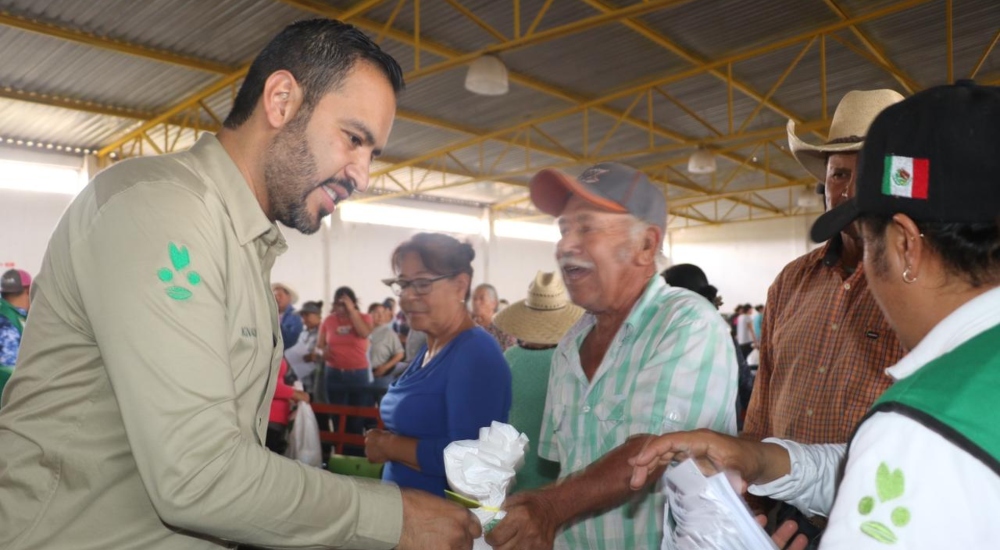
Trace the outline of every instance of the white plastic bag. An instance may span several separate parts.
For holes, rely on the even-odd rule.
[[[696,550],[779,550],[766,533],[756,522],[748,507],[738,495],[723,472],[709,477],[704,476],[691,459],[669,467],[663,478],[663,489],[667,496],[663,549]],[[673,523],[671,527],[669,520],[672,516]]]
[[[479,502],[482,507],[471,510],[487,531],[492,522],[501,520],[505,514],[500,508],[517,471],[523,464],[528,438],[508,424],[493,422],[490,427],[480,429],[479,440],[452,441],[444,450],[445,471],[449,484],[456,493]],[[491,548],[482,537],[474,541],[473,550],[485,550]]]
[[[322,463],[322,452],[319,435],[318,424],[314,413],[310,405],[305,402],[299,402],[293,426],[289,438],[289,443],[286,456],[312,466],[319,467]]]

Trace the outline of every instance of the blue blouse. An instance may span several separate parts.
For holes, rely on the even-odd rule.
[[[391,384],[381,403],[380,410],[386,429],[399,435],[418,439],[417,456],[420,472],[401,463],[387,462],[383,471],[383,480],[394,482],[400,486],[419,489],[442,496],[448,486],[444,468],[443,450],[450,443],[457,440],[478,439],[480,428],[489,426],[492,421],[507,422],[511,401],[511,374],[498,342],[482,328],[474,327],[459,334],[421,369],[423,358],[427,351],[426,344],[422,347],[402,376]]]

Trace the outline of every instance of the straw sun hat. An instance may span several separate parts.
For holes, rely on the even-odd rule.
[[[790,149],[793,155],[800,164],[822,183],[826,180],[826,159],[830,154],[860,151],[863,144],[861,140],[866,136],[869,127],[876,116],[887,107],[905,99],[899,93],[888,89],[866,91],[852,91],[846,94],[837,107],[832,120],[827,142],[820,145],[814,145],[801,140],[796,134],[795,122],[790,119],[787,125],[787,132]]]
[[[556,344],[569,329],[584,313],[583,309],[571,303],[562,279],[557,273],[538,272],[534,280],[529,286],[527,298],[508,306],[494,318],[495,325],[503,331],[526,343],[545,344]]]

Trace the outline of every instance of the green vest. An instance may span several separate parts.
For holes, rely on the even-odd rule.
[[[874,404],[868,416],[878,412],[892,412],[906,416],[932,430],[973,456],[1000,475],[1000,410],[996,407],[1000,396],[1000,324],[980,334],[948,353],[932,361],[908,377],[895,383]]]
[[[24,318],[18,310],[8,302],[6,300],[0,299],[0,317],[8,318],[19,333],[23,333],[23,320]]]

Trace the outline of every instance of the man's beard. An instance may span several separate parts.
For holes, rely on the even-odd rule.
[[[322,183],[311,183],[316,177],[316,162],[308,146],[305,131],[309,118],[305,113],[300,113],[275,137],[268,149],[264,172],[265,185],[272,216],[284,225],[306,234],[315,233],[320,227],[320,215],[314,216],[308,211],[306,199],[309,193]]]

